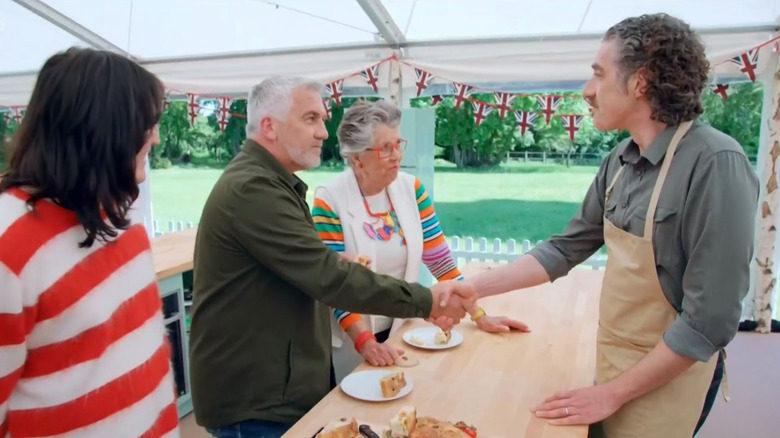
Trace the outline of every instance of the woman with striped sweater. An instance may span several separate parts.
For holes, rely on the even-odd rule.
[[[72,49],[52,56],[42,67],[24,118],[14,141],[10,167],[0,175],[0,438],[43,437],[175,437],[179,436],[176,398],[170,363],[170,356],[148,237],[142,224],[131,225],[127,213],[138,194],[138,184],[145,179],[145,161],[152,145],[159,143],[158,123],[161,117],[164,89],[160,81],[136,63],[118,54],[87,49]]]
[[[373,271],[416,283],[423,263],[437,280],[462,279],[461,274],[451,256],[431,201],[419,180],[412,175],[399,171],[406,141],[400,138],[399,130],[401,111],[391,103],[359,101],[347,110],[338,129],[340,152],[350,165],[340,176],[316,189],[312,214],[319,236],[331,248],[346,255],[360,255],[369,259]],[[382,343],[403,321],[375,315],[360,315],[336,309],[334,313],[333,343],[336,377],[339,381],[364,359],[375,366],[392,365],[402,352]],[[528,331],[524,324],[504,317],[488,316],[480,309],[472,309],[472,318],[481,329],[488,332],[504,332],[513,329]]]

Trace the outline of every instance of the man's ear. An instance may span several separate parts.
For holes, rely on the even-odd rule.
[[[629,89],[632,93],[635,98],[646,96],[649,83],[647,70],[643,67],[640,67],[629,79]]]
[[[263,135],[269,139],[274,141],[278,139],[278,122],[271,117],[266,116],[261,119],[260,124],[260,130]]]

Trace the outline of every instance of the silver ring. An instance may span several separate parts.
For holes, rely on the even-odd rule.
[[[567,406],[565,409],[566,416],[569,416],[570,415],[569,410],[569,409]]]

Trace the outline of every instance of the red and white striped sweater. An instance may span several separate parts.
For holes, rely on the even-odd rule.
[[[35,214],[25,206],[25,192],[14,189],[0,194],[0,437],[177,437],[179,433],[175,394],[170,362],[170,350],[165,331],[149,242],[142,224],[121,232],[115,243],[104,245],[98,241],[90,248],[79,248],[77,244],[87,236],[73,213],[46,201],[38,202]]]

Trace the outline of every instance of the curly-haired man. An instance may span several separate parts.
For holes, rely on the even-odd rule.
[[[709,66],[703,45],[687,24],[664,13],[625,19],[608,30],[592,65],[593,75],[582,92],[590,106],[595,127],[600,130],[627,130],[631,137],[617,146],[602,164],[578,212],[563,233],[543,243],[511,265],[471,279],[482,297],[551,281],[562,276],[606,244],[608,260],[602,287],[597,342],[597,380],[594,386],[556,394],[534,409],[536,415],[558,424],[592,424],[590,436],[691,438],[702,424],[716,396],[723,374],[723,349],[735,337],[741,313],[741,302],[748,290],[759,182],[741,147],[734,139],[696,120],[702,112],[701,93],[707,83]]]

